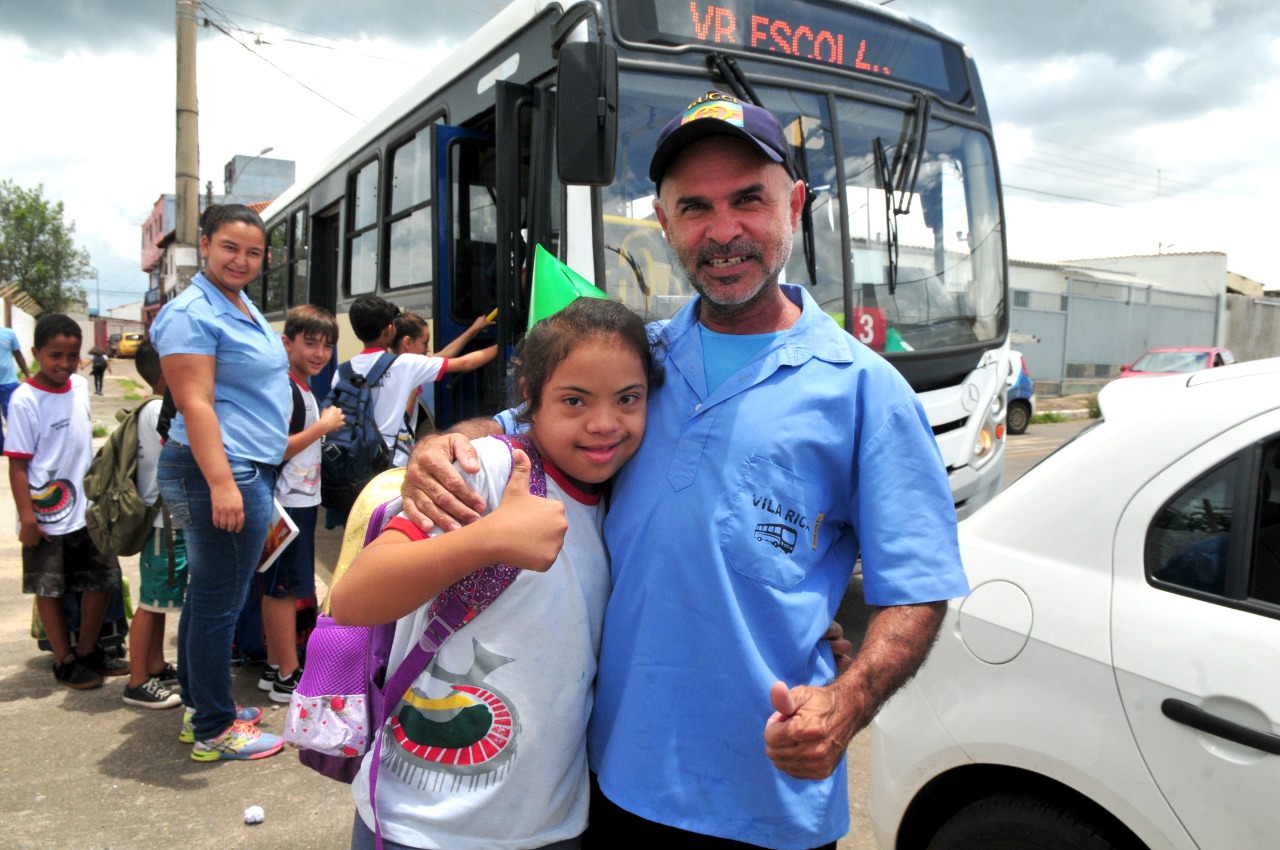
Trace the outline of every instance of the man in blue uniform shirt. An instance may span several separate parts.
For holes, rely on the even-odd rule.
[[[804,203],[806,186],[792,177],[782,131],[771,113],[721,92],[707,92],[664,127],[650,165],[657,217],[684,273],[699,295],[658,332],[666,356],[667,380],[650,398],[646,440],[616,480],[605,530],[615,582],[606,617],[588,751],[598,782],[587,837],[603,846],[621,836],[644,842],[696,842],[699,847],[760,846],[800,850],[833,845],[849,828],[844,755],[849,741],[924,660],[943,617],[946,600],[968,592],[958,552],[954,509],[946,474],[924,412],[906,382],[887,362],[843,332],[802,289],[779,284]],[[860,554],[867,602],[877,606],[853,663],[840,674],[824,638]],[[418,448],[405,490],[431,520],[453,523],[424,497],[431,477],[448,486],[453,452],[465,467],[467,446],[460,438]],[[465,522],[476,514],[455,501],[448,512]],[[463,430],[468,437],[495,430],[489,421]],[[475,499],[450,486],[474,508]]]

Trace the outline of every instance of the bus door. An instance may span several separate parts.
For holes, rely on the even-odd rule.
[[[336,204],[312,216],[311,221],[311,233],[309,281],[309,302],[337,314],[336,296],[338,291],[339,251],[341,242],[340,217],[340,205]],[[322,400],[328,396],[338,364],[338,353],[336,345],[328,365],[319,373],[311,378],[310,384],[316,398]]]
[[[550,92],[500,81],[495,84],[496,108],[468,127],[434,125],[438,196],[449,200],[438,208],[437,230],[440,265],[434,312],[439,345],[461,333],[479,316],[497,310],[498,359],[476,373],[447,377],[436,386],[436,421],[439,428],[469,417],[489,415],[509,405],[507,368],[514,345],[524,333],[528,306],[527,259],[536,241],[555,252],[560,189],[550,175]],[[476,346],[493,345],[493,337],[485,334]]]
[[[436,167],[437,197],[449,199],[447,204],[438,205],[436,229],[439,264],[433,316],[435,325],[433,347],[438,348],[462,333],[480,315],[490,313],[497,306],[497,201],[495,175],[495,149],[492,132],[437,123],[432,128]],[[493,380],[493,370],[488,367],[477,372],[446,376],[436,384],[435,413],[437,427],[445,427],[467,418],[498,410],[500,390]]]

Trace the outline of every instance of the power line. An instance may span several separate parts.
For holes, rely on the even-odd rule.
[[[210,18],[205,18],[206,24],[213,27],[249,52],[254,56],[267,64],[297,84],[336,108],[363,123],[367,123],[367,120],[357,115],[295,77],[232,35],[230,31]],[[210,8],[205,4],[201,3],[201,8]]]
[[[1007,190],[1013,190],[1070,200],[1074,200],[1079,201],[1117,208],[1122,208],[1127,205],[1111,203],[1090,198],[1046,191],[1006,183],[1002,183],[1003,188]]]

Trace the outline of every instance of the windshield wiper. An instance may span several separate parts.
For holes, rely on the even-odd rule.
[[[895,295],[899,266],[899,246],[897,217],[909,214],[921,167],[924,160],[929,120],[931,116],[931,99],[918,91],[915,96],[915,109],[905,137],[899,146],[891,169],[882,140],[879,136],[872,140],[878,178],[885,195],[886,219],[886,236],[888,243],[889,295]]]
[[[816,267],[816,253],[813,220],[813,200],[803,128],[803,116],[798,117],[800,137],[797,144],[791,144],[790,170],[805,186],[805,201],[801,213],[802,249],[810,285],[817,286]],[[764,109],[765,106],[741,71],[735,58],[719,52],[711,52],[706,59],[710,69],[721,77],[736,96]]]
[[[894,196],[894,183],[882,139],[877,136],[872,141],[877,176],[885,196],[885,206],[889,293],[892,297],[896,292],[898,265],[898,246],[897,219],[898,211]]]
[[[919,173],[925,156],[925,148],[931,111],[931,101],[927,95],[917,92],[915,96],[915,109],[909,130],[899,149],[894,165],[895,178],[894,187],[899,192],[899,198],[894,208],[895,215],[909,215],[912,198],[915,192]]]

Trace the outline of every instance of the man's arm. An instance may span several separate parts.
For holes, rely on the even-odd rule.
[[[31,376],[27,362],[23,354],[20,350],[14,350],[13,355],[16,363],[25,377],[25,378],[29,380]]]
[[[479,472],[479,461],[470,440],[501,433],[501,427],[493,419],[479,418],[459,423],[448,431],[423,438],[415,445],[410,457],[402,487],[403,509],[410,519],[425,532],[437,526],[448,532],[478,519],[486,507],[483,499],[466,484],[453,465],[455,461],[465,470],[471,473]]]
[[[869,723],[884,702],[914,675],[930,651],[946,612],[946,601],[881,608],[872,614],[862,646],[851,665],[832,683],[824,687],[800,686],[788,689],[784,682],[776,682],[769,693],[775,712],[767,721],[764,735],[767,755],[779,770],[800,779],[824,779],[833,773],[853,736]]]

